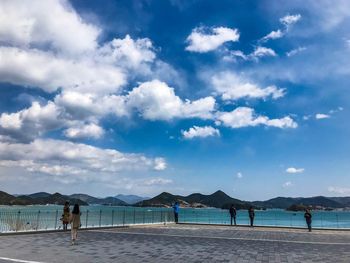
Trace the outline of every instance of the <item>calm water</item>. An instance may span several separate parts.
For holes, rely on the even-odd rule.
[[[134,224],[145,224],[165,222],[173,222],[173,216],[172,209],[160,208],[109,207],[104,206],[85,206],[81,207],[82,214],[81,219],[82,227],[95,227]],[[62,212],[63,206],[0,206],[0,232],[33,230],[38,229],[58,229],[62,228],[60,219]],[[305,221],[303,216],[303,212],[290,212],[282,210],[268,210],[264,211],[255,211],[255,225],[268,226],[305,227]],[[179,222],[188,223],[230,224],[230,217],[228,210],[216,209],[198,209],[184,208],[180,209]],[[314,211],[312,226],[319,228],[346,228],[350,229],[350,212],[320,211]],[[237,213],[237,224],[242,225],[249,225],[249,220],[247,210],[239,210]]]

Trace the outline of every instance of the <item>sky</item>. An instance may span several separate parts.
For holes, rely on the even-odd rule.
[[[295,1],[211,0],[128,1],[53,0],[41,1],[0,0],[0,190],[15,194],[26,194],[42,191],[67,194],[84,193],[100,197],[121,194],[135,194],[143,196],[153,196],[165,191],[175,194],[187,195],[196,192],[210,194],[220,189],[233,197],[245,200],[264,200],[278,196],[350,196],[350,125],[349,120],[350,96],[350,2],[346,0]]]

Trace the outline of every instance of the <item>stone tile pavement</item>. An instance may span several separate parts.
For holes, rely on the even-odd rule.
[[[149,262],[155,263],[160,262],[243,262],[249,263],[254,262],[304,262],[333,262],[350,262],[350,232],[340,231],[316,231],[309,233],[304,230],[287,229],[252,228],[240,227],[220,226],[174,225],[170,224],[165,226],[136,226],[128,228],[123,228],[88,230],[80,230],[78,244],[70,246],[70,232],[61,232],[4,236],[0,236],[0,263],[17,262],[27,263],[48,262]]]

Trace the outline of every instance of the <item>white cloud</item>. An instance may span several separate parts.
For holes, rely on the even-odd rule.
[[[227,127],[234,128],[239,128],[251,126],[255,126],[262,125],[275,127],[280,128],[295,128],[298,126],[296,122],[288,116],[280,119],[269,119],[268,117],[255,114],[254,109],[246,107],[239,107],[234,110],[230,112],[218,112],[216,115],[216,123],[221,124]]]
[[[308,48],[304,47],[298,47],[298,48],[291,50],[288,52],[286,52],[286,56],[290,57],[295,55],[301,52],[306,50]]]
[[[297,15],[287,15],[281,18],[280,17],[280,22],[286,26],[287,28],[292,25],[296,23],[301,19],[301,15],[299,14],[295,14]]]
[[[238,172],[236,176],[238,179],[239,179],[243,178],[243,174],[240,172]]]
[[[268,56],[277,56],[277,55],[274,50],[270,49],[272,48],[261,47],[263,46],[259,46],[257,47],[256,47],[254,51],[250,56],[252,56],[254,58],[258,58]]]
[[[283,32],[279,29],[276,31],[271,31],[268,35],[264,36],[261,40],[263,41],[267,41],[271,39],[275,39],[282,38],[284,36],[284,32]]]
[[[134,69],[139,67],[143,63],[149,63],[154,61],[156,57],[154,50],[153,45],[150,39],[146,38],[134,40],[127,34],[124,39],[114,39],[106,44],[102,47],[98,51],[101,59],[110,63],[114,63],[125,67]]]
[[[193,126],[187,131],[182,131],[182,134],[185,139],[192,139],[196,137],[205,138],[205,137],[214,136],[220,136],[220,131],[210,126],[199,127],[197,126]]]
[[[269,86],[265,88],[261,88],[256,84],[249,81],[233,72],[225,71],[212,76],[211,82],[217,92],[222,95],[222,100],[235,100],[246,97],[249,98],[265,98],[270,96],[274,99],[276,99],[284,96],[284,89],[279,89],[275,86]]]
[[[214,50],[226,42],[230,41],[235,42],[239,40],[239,33],[237,29],[233,29],[224,27],[216,27],[212,28],[198,27],[192,30],[191,34],[187,37],[187,41],[189,45],[186,48],[187,51],[198,52],[203,53]]]
[[[101,137],[105,132],[103,128],[98,125],[94,123],[89,123],[91,124],[81,125],[80,125],[76,127],[71,127],[65,130],[64,133],[64,134],[66,137],[75,139],[78,138],[93,138],[97,139]]]
[[[164,158],[148,158],[141,154],[123,153],[113,149],[103,149],[88,145],[69,142],[65,141],[48,139],[37,139],[28,144],[18,143],[8,143],[0,142],[0,166],[9,167],[20,167],[25,170],[31,172],[39,172],[52,175],[76,175],[75,180],[84,176],[98,180],[100,176],[104,173],[112,175],[121,171],[136,170],[144,170],[151,169],[164,170],[166,167]]]
[[[329,186],[328,189],[328,191],[335,194],[346,195],[350,195],[350,188],[343,187]]]
[[[6,43],[11,45],[24,47],[29,46],[33,47],[47,45],[65,53],[73,54],[91,51],[95,49],[97,45],[97,38],[100,32],[99,28],[93,25],[84,22],[71,6],[68,1],[62,0],[52,0],[48,1],[34,0],[30,1],[10,0],[1,1],[0,18],[0,42]]]
[[[305,169],[303,168],[298,168],[290,167],[286,169],[286,172],[289,173],[294,174],[299,173],[303,173]]]
[[[157,157],[159,158],[155,158],[154,163],[155,163],[154,166],[154,170],[161,171],[166,169],[167,168],[167,164],[165,159],[161,157]]]
[[[144,184],[148,186],[159,185],[165,185],[173,183],[174,182],[170,179],[158,178],[153,178],[151,179],[146,180],[145,179]]]
[[[165,83],[158,80],[154,80],[149,82],[144,82],[130,92],[127,98],[127,105],[137,110],[141,114],[144,119],[155,120],[170,120],[174,118],[192,118],[196,117],[206,119],[211,118],[215,105],[215,99],[212,97],[208,97],[193,101],[188,100],[184,101],[182,99],[175,95],[174,89],[170,87]]]
[[[331,117],[331,116],[327,114],[317,113],[315,116],[316,119],[326,119]]]
[[[33,87],[38,87],[47,92],[52,92],[60,88],[82,92],[105,93],[115,92],[119,91],[121,86],[125,83],[125,77],[121,70],[110,65],[103,64],[99,64],[93,61],[83,60],[77,61],[58,57],[51,53],[33,49],[31,50],[25,50],[9,47],[0,47],[0,77],[3,82],[8,82],[19,85]]]
[[[293,183],[290,181],[286,181],[288,182],[283,183],[282,187],[284,188],[288,188],[293,186]]]
[[[42,106],[38,102],[34,101],[30,107],[15,113],[2,113],[0,116],[0,134],[4,134],[17,139],[26,141],[34,138],[41,135],[47,131],[53,130],[59,128],[64,124],[61,116],[61,112],[59,108],[52,102],[48,102],[46,105]]]
[[[227,53],[223,56],[223,60],[226,61],[236,61],[237,57],[238,58],[245,60],[248,60],[249,58],[249,56],[245,55],[241,50],[237,50],[229,51],[231,50],[226,50],[225,53]]]

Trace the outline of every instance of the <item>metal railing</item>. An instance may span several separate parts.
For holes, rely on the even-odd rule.
[[[153,224],[174,222],[174,218],[172,209],[160,208],[144,208],[122,207],[117,207],[114,209],[91,209],[81,210],[81,228],[111,227],[116,226],[123,226],[139,224]],[[28,209],[16,210],[2,210],[0,207],[0,233],[11,232],[46,230],[59,230],[64,228],[61,219],[62,210],[44,210],[46,209],[32,211],[28,211]]]
[[[273,210],[259,211],[255,210],[254,225],[257,226],[286,227],[296,227],[294,228],[306,227],[306,224],[303,212],[291,212],[283,210]],[[180,209],[179,218],[179,223],[211,224],[230,225],[231,218],[228,210],[216,209]],[[313,228],[328,229],[350,229],[350,211],[312,211],[312,224]],[[238,210],[236,218],[237,225],[250,225],[250,222],[247,210]]]

